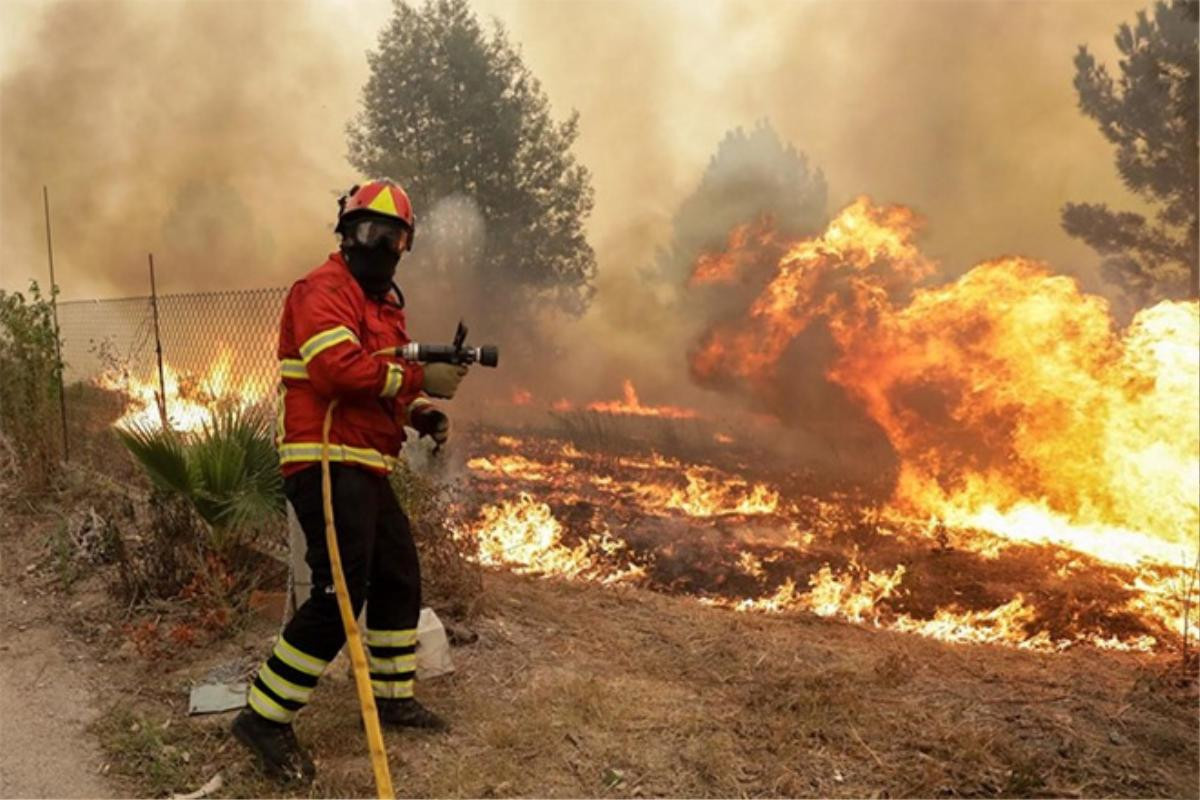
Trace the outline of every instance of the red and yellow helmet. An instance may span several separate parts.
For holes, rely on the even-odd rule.
[[[377,217],[398,221],[408,228],[407,249],[411,250],[415,227],[415,217],[410,199],[405,191],[398,184],[386,179],[379,179],[351,187],[347,194],[339,199],[339,212],[336,230],[344,233],[347,224],[359,219]]]

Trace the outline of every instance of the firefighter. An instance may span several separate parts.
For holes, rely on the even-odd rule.
[[[345,643],[326,544],[320,466],[323,421],[330,401],[337,399],[330,435],[333,512],[343,567],[355,615],[366,605],[365,639],[373,689],[382,725],[444,730],[444,721],[413,698],[417,625],[421,603],[421,576],[409,523],[388,482],[389,467],[405,438],[405,424],[441,444],[448,436],[449,420],[428,398],[453,398],[467,368],[448,364],[419,364],[373,353],[407,343],[403,295],[393,281],[399,258],[412,247],[415,228],[412,204],[402,188],[389,180],[374,180],[352,188],[339,202],[340,249],[291,287],[283,309],[278,352],[282,374],[277,438],[286,494],[304,532],[313,586],[311,597],[297,610],[254,679],[245,708],[233,722],[233,735],[257,755],[267,773],[274,778],[312,780],[315,766],[293,734],[292,721],[309,700],[321,674]]]

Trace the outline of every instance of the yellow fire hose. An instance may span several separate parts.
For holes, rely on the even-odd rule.
[[[323,504],[326,540],[339,610],[346,636],[346,645],[352,665],[363,720],[366,731],[368,748],[375,777],[378,797],[382,800],[394,800],[394,792],[367,663],[359,630],[350,599],[338,547],[333,509],[329,445],[332,416],[338,400],[333,399],[328,406],[323,425],[321,459]],[[399,348],[385,348],[372,354],[376,356],[397,356]]]
[[[329,443],[332,416],[337,403],[335,399],[330,402],[323,424],[321,461],[323,502],[326,540],[339,610],[346,636],[346,645],[352,666],[366,734],[369,753],[380,800],[393,800],[395,796],[392,783],[377,710],[370,680],[369,671],[361,637],[351,602],[338,547],[333,511]]]

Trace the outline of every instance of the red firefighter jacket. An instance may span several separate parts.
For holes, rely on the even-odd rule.
[[[429,401],[419,394],[424,379],[421,365],[397,358],[372,355],[376,351],[409,343],[401,301],[393,292],[384,302],[368,298],[350,272],[341,253],[336,252],[324,263],[293,285],[284,304],[278,351],[282,372],[277,437],[283,475],[289,475],[321,460],[322,426],[330,400],[337,398],[330,434],[330,461],[350,463],[381,474],[387,473],[405,438],[404,427],[411,410]]]

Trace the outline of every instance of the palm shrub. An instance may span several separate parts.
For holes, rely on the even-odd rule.
[[[284,511],[282,484],[271,424],[267,416],[259,411],[224,410],[195,433],[181,433],[168,428],[146,425],[117,430],[118,437],[142,467],[157,490],[171,496],[186,500],[210,529],[212,551],[222,557],[281,518]]]

